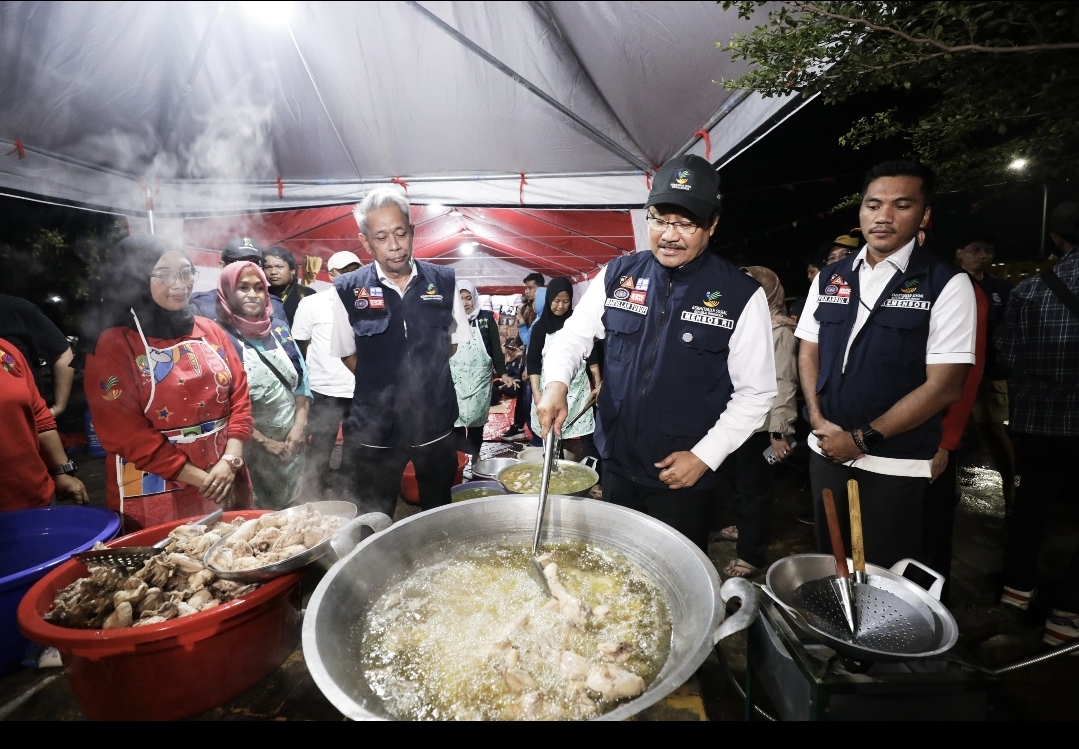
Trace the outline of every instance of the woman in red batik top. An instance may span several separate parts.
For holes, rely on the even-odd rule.
[[[0,512],[48,506],[54,498],[84,504],[89,500],[83,483],[63,469],[71,467],[58,434],[55,421],[37,388],[31,369],[19,349],[0,337],[0,426],[0,463],[5,469],[3,488],[0,492]]]
[[[126,532],[182,518],[206,514],[218,506],[229,508],[250,506],[251,482],[242,458],[243,445],[252,435],[253,423],[245,370],[225,332],[212,320],[195,316],[186,309],[197,273],[184,253],[156,235],[141,235],[123,239],[110,254],[103,279],[105,301],[96,339],[92,334],[86,363],[85,386],[95,430],[108,455],[107,505],[122,514]]]

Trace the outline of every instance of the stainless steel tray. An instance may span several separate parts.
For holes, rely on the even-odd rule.
[[[266,581],[301,568],[332,551],[331,542],[337,533],[329,535],[313,547],[302,553],[281,561],[250,570],[236,571],[222,570],[212,565],[210,560],[220,546],[228,541],[229,536],[224,537],[208,549],[203,558],[203,564],[221,579],[248,583]],[[357,515],[357,509],[354,504],[344,501],[321,501],[308,504],[323,515],[342,517],[344,521],[342,528]],[[293,515],[303,513],[308,505],[298,505],[272,514],[275,515]]]

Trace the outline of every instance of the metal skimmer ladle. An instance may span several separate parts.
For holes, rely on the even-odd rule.
[[[112,547],[103,549],[91,550],[74,555],[75,559],[87,565],[118,567],[128,569],[138,569],[150,558],[161,553],[168,544],[174,539],[167,535],[164,539],[149,547]],[[223,512],[220,508],[209,514],[185,525],[203,525],[208,527],[215,523],[222,517]]]
[[[893,593],[880,587],[880,579],[867,577],[858,481],[849,480],[848,487],[853,566],[853,587],[847,574],[847,566],[832,495],[828,489],[824,490],[825,506],[835,554],[837,577],[806,582],[795,591],[794,602],[810,625],[832,637],[854,645],[889,653],[919,653],[931,647],[935,633],[928,620],[909,603]]]
[[[553,423],[548,430],[547,436],[544,441],[544,456],[538,505],[538,510],[531,553],[529,561],[529,572],[547,596],[551,596],[549,585],[538,557],[538,546],[552,469],[555,462],[555,455],[561,451],[556,449],[556,445],[562,441],[555,434]],[[562,427],[567,429],[579,420],[583,415],[596,402],[601,386],[597,386],[591,393],[585,404],[573,418]]]
[[[529,563],[529,572],[540,586],[546,596],[551,597],[549,585],[538,557],[538,546],[545,507],[549,489],[550,479],[554,458],[556,443],[560,441],[555,434],[554,426],[550,425],[544,443],[544,457],[534,536]]]

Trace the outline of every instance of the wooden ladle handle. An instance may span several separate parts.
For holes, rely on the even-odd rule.
[[[833,495],[830,489],[825,488],[822,493],[831,541],[833,555],[835,560],[837,578],[849,578],[849,571],[839,521]]]
[[[854,571],[864,573],[866,569],[866,564],[862,520],[860,505],[859,486],[857,480],[851,478],[848,482],[848,498],[850,517],[852,545],[852,554]]]

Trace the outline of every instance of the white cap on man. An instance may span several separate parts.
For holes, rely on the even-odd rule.
[[[341,251],[332,255],[327,262],[327,270],[340,270],[352,264],[362,265],[362,262],[357,255],[350,251]]]

